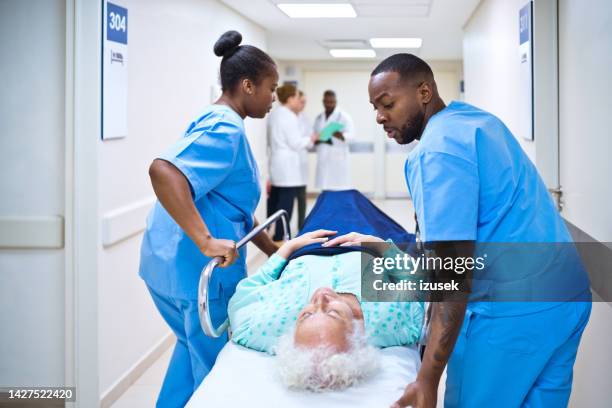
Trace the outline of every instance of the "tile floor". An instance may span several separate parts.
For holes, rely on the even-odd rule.
[[[112,406],[112,408],[150,408],[155,406],[155,402],[161,386],[172,352],[172,348],[170,348],[128,389]]]
[[[172,348],[170,348],[112,405],[112,408],[143,408],[154,407],[156,398],[162,383],[164,375],[170,359]],[[409,231],[414,231],[414,211],[411,200],[403,199],[393,199],[391,200],[373,200],[378,207],[405,228]],[[439,391],[438,406],[442,407],[444,388],[445,374],[442,379]],[[258,256],[250,266],[249,272],[256,270],[264,259]],[[309,200],[309,211],[315,200]]]

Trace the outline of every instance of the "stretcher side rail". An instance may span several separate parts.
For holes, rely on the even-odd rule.
[[[208,294],[209,296],[209,285],[214,269],[223,262],[223,257],[214,257],[206,266],[202,271],[200,276],[198,288],[198,310],[201,327],[207,336],[216,338],[221,336],[227,329],[229,325],[229,319],[226,319],[219,327],[214,327],[211,319],[210,312]],[[261,224],[257,226],[252,230],[236,244],[237,249],[242,247],[270,225],[280,219],[283,227],[283,240],[288,240],[290,235],[288,215],[285,210],[278,210]]]

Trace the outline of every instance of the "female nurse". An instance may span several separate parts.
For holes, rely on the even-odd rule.
[[[202,331],[198,317],[197,290],[200,272],[213,257],[222,256],[224,269],[212,277],[209,298],[213,323],[218,324],[225,319],[228,302],[238,282],[246,275],[245,248],[237,249],[235,243],[258,223],[253,215],[260,198],[259,175],[256,162],[245,134],[244,117],[263,118],[271,109],[278,80],[278,75],[275,63],[267,54],[254,46],[240,44],[243,38],[237,31],[228,31],[221,36],[214,46],[214,54],[221,57],[220,74],[222,95],[214,104],[205,109],[201,116],[188,127],[184,136],[150,164],[149,174],[158,200],[149,215],[141,249],[140,275],[145,282],[157,308],[177,337],[177,342],[157,402],[157,407],[183,407],[213,366],[217,355],[227,340],[226,336],[215,339],[207,337]],[[256,246],[270,256],[277,248],[267,235],[263,233],[252,239]]]

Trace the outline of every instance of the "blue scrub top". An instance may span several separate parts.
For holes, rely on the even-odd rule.
[[[544,183],[533,164],[503,122],[493,115],[463,102],[454,102],[430,118],[419,143],[410,153],[405,165],[405,176],[415,209],[422,240],[426,242],[458,240],[468,240],[480,243],[569,243],[572,239]],[[490,291],[500,289],[499,282],[520,281],[528,287],[537,288],[544,278],[551,283],[562,274],[572,293],[565,296],[579,295],[589,288],[588,278],[578,258],[564,259],[562,269],[554,263],[547,266],[542,259],[538,259],[539,271],[531,271],[506,265],[502,268],[487,268],[486,279],[491,288],[483,288],[485,279],[474,271],[474,280],[480,278],[478,290]],[[492,315],[515,315],[549,308],[553,304],[536,302],[514,304],[510,302],[477,302],[468,306],[476,311]],[[543,251],[549,254],[558,248],[550,245]]]
[[[243,119],[235,112],[225,105],[211,105],[199,119],[190,125],[184,136],[159,157],[171,163],[181,171],[189,182],[195,205],[208,227],[213,237],[237,241],[253,228],[253,215],[260,198],[259,172],[245,133]],[[147,219],[147,225],[141,248],[140,275],[149,286],[160,294],[179,299],[197,300],[197,290],[200,273],[210,259],[202,254],[199,249],[157,201]],[[210,290],[210,299],[216,299],[224,291],[224,297],[231,296],[238,281],[246,275],[246,246],[239,250],[240,256],[233,265],[213,274]]]

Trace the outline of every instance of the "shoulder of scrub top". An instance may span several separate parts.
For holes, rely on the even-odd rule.
[[[227,124],[231,127],[232,124],[243,133],[245,132],[244,127],[244,121],[237,113],[227,106],[223,105],[210,105],[200,117],[195,121],[191,123],[185,132],[185,137],[196,132],[201,132],[221,124]]]
[[[192,126],[185,136],[177,141],[158,157],[171,163],[181,171],[189,181],[194,199],[198,200],[221,183],[234,167],[241,145],[245,139],[242,123],[232,117],[231,111],[223,113],[211,115],[204,114],[196,126]]]
[[[409,154],[409,158],[414,159],[420,156],[431,154],[443,154],[453,156],[464,160],[475,165],[477,164],[476,138],[480,129],[472,123],[466,123],[463,117],[460,115],[451,114],[438,117],[433,116],[433,120],[428,123],[420,141]]]

